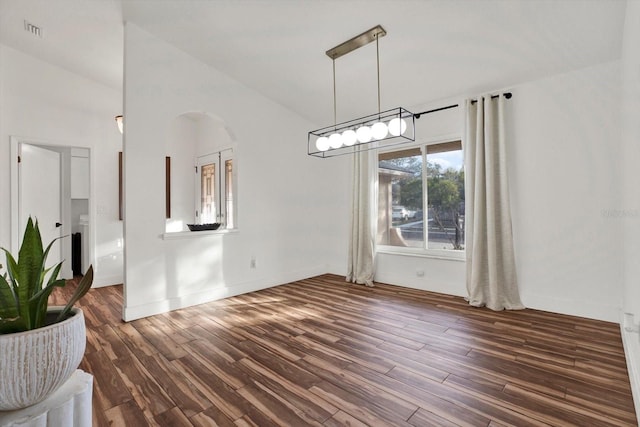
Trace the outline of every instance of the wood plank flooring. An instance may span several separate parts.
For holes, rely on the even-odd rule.
[[[618,324],[609,323],[531,310],[499,312],[470,307],[462,298],[380,284],[373,288],[345,283],[342,277],[327,275],[127,323],[121,322],[122,286],[93,289],[81,303],[87,323],[87,351],[80,367],[94,376],[94,426],[423,426],[637,426]],[[69,285],[51,298],[60,302],[74,287]]]

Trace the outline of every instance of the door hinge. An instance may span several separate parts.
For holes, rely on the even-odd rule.
[[[199,167],[195,166],[195,171],[196,175],[198,172],[198,168]]]
[[[21,156],[18,156],[18,163],[21,163]]]

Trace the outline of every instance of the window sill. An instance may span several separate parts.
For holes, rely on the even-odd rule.
[[[162,234],[161,237],[164,240],[187,239],[201,237],[215,235],[222,235],[236,233],[238,232],[238,229],[225,229],[221,230],[214,230],[194,231],[196,232],[189,231],[171,232]]]
[[[417,248],[411,248],[388,246],[378,246],[375,253],[379,254],[403,256],[437,259],[449,261],[462,262],[466,262],[466,258],[465,251],[439,250],[433,249],[429,250]]]

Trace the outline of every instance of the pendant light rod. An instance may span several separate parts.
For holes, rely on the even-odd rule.
[[[377,89],[378,113],[380,113],[381,109],[380,87],[380,71],[379,50],[379,39],[378,34],[375,35],[376,45],[376,54],[377,76]]]
[[[378,25],[326,51],[326,55],[334,60],[359,48],[372,42],[377,39],[386,35],[386,30],[380,25]]]
[[[335,64],[335,60],[332,60],[333,66],[333,98],[334,122],[334,126],[337,122],[337,111],[336,90],[336,79]]]

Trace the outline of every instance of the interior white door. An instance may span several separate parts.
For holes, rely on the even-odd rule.
[[[37,219],[44,246],[48,245],[52,240],[61,237],[61,156],[59,152],[36,146],[30,144],[22,143],[20,149],[19,198],[20,202],[19,223],[22,236],[29,217]],[[61,250],[60,239],[52,246],[47,259],[47,266],[54,265],[61,261]]]

